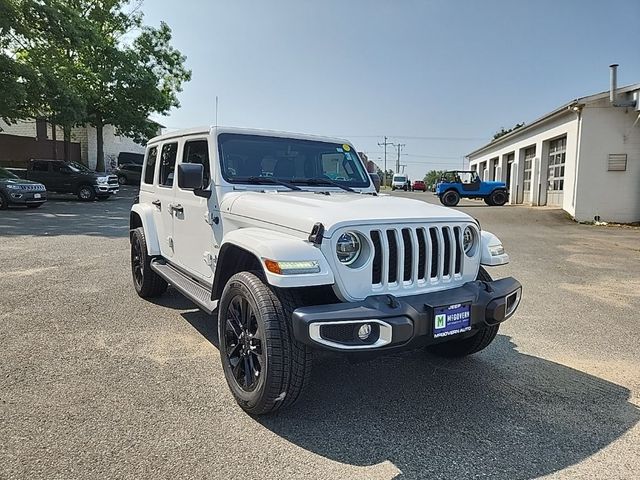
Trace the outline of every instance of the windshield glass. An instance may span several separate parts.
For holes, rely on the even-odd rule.
[[[80,172],[90,172],[91,170],[87,167],[79,163],[75,162],[68,162],[67,165],[72,171],[77,173]]]
[[[256,177],[268,177],[294,184],[316,185],[320,183],[309,181],[315,179],[327,179],[346,187],[366,187],[370,185],[369,178],[356,152],[348,145],[320,141],[238,134],[220,134],[218,140],[222,175],[229,183],[253,183],[247,180]]]
[[[396,182],[406,182],[406,177],[404,176],[396,176],[393,181]]]
[[[19,179],[19,177],[14,174],[3,168],[0,168],[0,179]]]

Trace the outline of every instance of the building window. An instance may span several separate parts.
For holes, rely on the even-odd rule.
[[[149,148],[147,152],[147,157],[145,166],[144,183],[147,184],[153,184],[155,167],[157,155],[157,146],[152,146],[154,147]]]
[[[531,186],[532,170],[533,160],[536,154],[536,147],[532,146],[525,149],[524,154],[524,163],[523,172],[524,176],[523,181],[523,189],[526,193],[531,190]]]
[[[549,142],[548,181],[548,190],[555,191],[562,191],[564,188],[564,178],[566,154],[566,136]]]
[[[47,123],[45,119],[36,119],[36,136],[37,140],[43,140],[48,138],[47,125]]]

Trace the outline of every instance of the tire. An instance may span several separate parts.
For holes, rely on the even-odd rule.
[[[483,199],[486,205],[490,206],[494,206],[492,202],[490,197],[483,197]]]
[[[122,175],[119,175],[118,178],[118,184],[121,185],[127,185],[128,183],[127,177]]]
[[[312,359],[310,349],[293,338],[290,320],[291,314],[299,304],[293,294],[285,289],[271,289],[255,273],[241,271],[230,278],[223,291],[218,309],[218,325],[220,356],[225,378],[236,401],[248,414],[257,415],[272,413],[297,401],[309,381]],[[248,322],[243,319],[243,313],[247,314]]]
[[[0,210],[5,210],[8,208],[9,204],[9,203],[5,195],[1,192],[0,193]]]
[[[37,203],[39,204],[26,204],[27,208],[34,209],[41,207],[44,204],[40,203]]]
[[[498,206],[502,206],[506,203],[508,199],[508,195],[506,191],[502,189],[497,189],[490,194],[489,198],[491,205]]]
[[[131,268],[134,287],[138,295],[142,298],[154,298],[163,294],[166,290],[168,286],[167,282],[155,272],[151,269],[150,265],[152,258],[148,255],[144,231],[142,227],[138,227],[131,233]]]
[[[438,356],[450,358],[463,357],[479,352],[489,346],[496,336],[499,329],[499,324],[492,326],[486,326],[479,329],[473,336],[462,339],[454,340],[441,343],[427,347],[427,351]],[[482,266],[481,266],[476,280],[488,281],[492,281],[491,277]]]
[[[80,186],[77,194],[78,198],[82,201],[92,201],[95,199],[96,195],[94,188],[90,185],[84,185]]]
[[[449,207],[453,207],[457,205],[460,201],[460,197],[459,193],[455,190],[447,190],[440,198],[442,204]]]

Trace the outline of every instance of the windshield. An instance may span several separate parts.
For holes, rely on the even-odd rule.
[[[0,168],[0,179],[18,179],[20,178],[16,175],[3,168]]]
[[[348,145],[320,141],[238,134],[220,134],[218,140],[222,175],[229,183],[256,183],[254,178],[266,177],[301,185],[328,185],[332,183],[317,181],[324,179],[337,183],[342,187],[368,187],[370,183],[369,178],[356,152]]]
[[[392,180],[395,182],[406,182],[406,177],[404,176],[397,176]]]
[[[67,163],[67,165],[72,171],[77,173],[80,172],[91,172],[91,170],[87,167],[79,163],[71,161]]]

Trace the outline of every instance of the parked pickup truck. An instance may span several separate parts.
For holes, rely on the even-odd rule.
[[[80,200],[89,201],[99,198],[106,198],[118,192],[119,186],[117,176],[95,172],[83,165],[76,162],[66,162],[59,160],[46,160],[38,159],[29,161],[27,169],[8,169],[17,175],[23,178],[44,184],[48,192],[69,193],[77,195]]]

